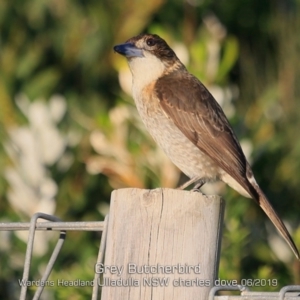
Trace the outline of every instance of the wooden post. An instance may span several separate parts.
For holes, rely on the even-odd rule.
[[[148,300],[152,299],[159,300],[195,300],[208,299],[208,295],[218,271],[219,255],[219,250],[221,242],[221,231],[224,208],[224,202],[217,196],[205,196],[197,192],[168,189],[143,190],[134,188],[115,190],[112,194],[107,236],[107,244],[105,252],[105,263],[97,266],[97,271],[103,274],[101,300]]]

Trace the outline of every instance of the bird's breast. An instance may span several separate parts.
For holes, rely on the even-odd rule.
[[[158,145],[163,149],[166,154],[179,169],[191,178],[197,176],[205,177],[210,180],[218,179],[219,173],[219,167],[204,153],[187,138],[165,113],[162,108],[157,97],[154,92],[154,83],[153,83],[142,89],[136,89],[133,85],[133,96],[139,113],[147,129]]]

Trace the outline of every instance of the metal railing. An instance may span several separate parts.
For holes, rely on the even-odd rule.
[[[237,286],[222,286],[214,287],[210,290],[209,299],[207,300],[300,300],[300,285],[291,285],[283,287],[279,292],[256,292],[250,291],[248,287],[239,285]],[[227,295],[217,296],[216,294],[221,291],[239,291],[241,295]]]
[[[41,213],[37,213],[33,215],[30,223],[23,223],[19,222],[13,223],[0,223],[0,231],[19,231],[28,230],[29,232],[27,245],[24,265],[22,282],[26,284],[21,284],[20,300],[26,300],[27,286],[26,282],[28,281],[34,242],[35,232],[40,230],[45,231],[60,231],[59,238],[53,251],[44,273],[41,279],[41,282],[46,282],[51,272],[66,238],[66,231],[98,231],[102,233],[97,260],[96,264],[103,262],[107,230],[106,232],[108,215],[103,222],[64,222],[54,216]],[[45,286],[42,283],[35,292],[33,299],[35,300],[39,299]],[[96,300],[98,295],[99,289],[98,284],[93,284],[92,300]],[[94,282],[98,282],[100,274],[94,272]],[[42,219],[50,222],[38,222],[38,219]]]

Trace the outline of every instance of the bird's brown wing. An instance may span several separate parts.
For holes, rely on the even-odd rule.
[[[247,180],[253,177],[250,167],[246,160],[240,145],[235,136],[228,121],[221,108],[213,97],[200,81],[190,74],[178,72],[160,78],[155,85],[155,90],[161,106],[166,114],[189,140],[193,142],[198,148],[209,156],[214,162],[231,176],[246,190],[265,212],[287,242],[298,259],[300,260],[300,255],[294,242],[284,224],[262,191],[257,184],[252,184]]]
[[[253,196],[256,192],[249,183],[246,176],[247,168],[247,163],[240,145],[232,130],[230,125],[222,109],[210,93],[198,79],[187,73],[183,76],[181,72],[176,72],[169,75],[161,77],[157,82],[155,86],[155,90],[161,106],[168,116],[188,139],[194,143],[198,148],[209,156],[214,162],[231,176]]]
[[[157,36],[152,36],[158,44],[156,51],[152,53],[162,60],[162,62],[167,65],[169,70],[179,69],[158,79],[154,86],[156,94],[165,113],[174,123],[182,133],[202,151],[208,155],[215,163],[237,181],[257,202],[267,215],[288,243],[298,259],[300,256],[298,250],[285,226],[273,208],[264,194],[254,180],[251,169],[235,136],[228,121],[221,108],[212,96],[202,84],[194,77],[187,72],[185,68],[178,60],[175,54],[163,40]],[[129,42],[135,43],[144,39],[146,36],[139,36],[129,40]],[[127,56],[122,45],[123,51],[118,47],[120,53]],[[145,92],[152,92],[152,85],[148,85],[149,89]]]

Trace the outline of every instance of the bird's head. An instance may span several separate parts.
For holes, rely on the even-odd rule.
[[[145,74],[152,75],[154,80],[164,74],[169,73],[183,66],[179,59],[177,57],[175,53],[164,40],[157,35],[153,34],[141,34],[137,36],[129,39],[123,44],[117,45],[113,48],[116,52],[126,57],[129,63],[129,65],[134,77],[137,76],[148,76]]]
[[[177,59],[176,55],[172,49],[168,45],[164,40],[157,35],[153,34],[141,34],[127,40],[124,44],[116,45],[113,49],[120,54],[125,56],[127,59],[131,59],[139,57],[140,58],[145,58],[151,55],[155,56],[161,60],[163,60],[171,62]]]

